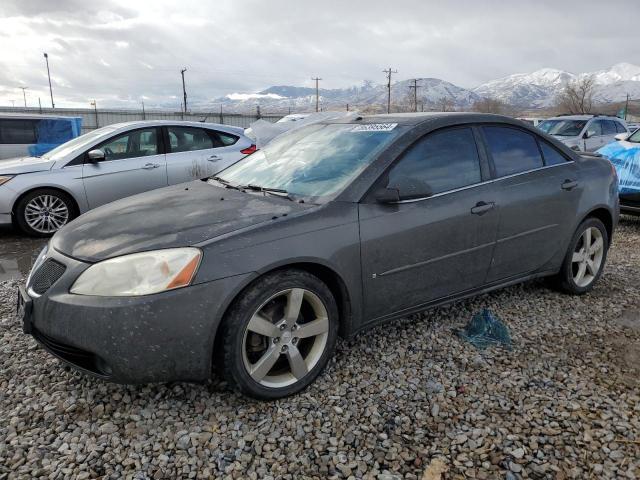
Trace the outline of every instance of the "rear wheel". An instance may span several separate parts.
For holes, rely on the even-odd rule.
[[[28,193],[20,199],[15,208],[15,220],[19,228],[28,235],[42,237],[47,237],[52,235],[70,221],[77,216],[76,206],[70,196],[63,192],[53,189],[39,189]]]
[[[555,285],[565,292],[575,294],[582,294],[591,290],[601,275],[605,265],[609,244],[608,234],[604,225],[601,221],[595,218],[588,218],[578,227],[571,242],[563,263],[561,270],[555,278]]]
[[[333,352],[337,336],[338,316],[335,300],[327,286],[313,275],[299,270],[287,270],[273,273],[261,278],[245,291],[230,309],[223,322],[222,329],[222,362],[223,372],[227,380],[245,394],[262,399],[275,399],[296,393],[310,384],[324,368]]]

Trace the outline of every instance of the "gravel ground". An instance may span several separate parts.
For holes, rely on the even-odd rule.
[[[177,384],[138,386],[114,386],[68,370],[23,335],[13,312],[15,281],[0,282],[0,478],[209,478],[375,478],[379,479],[546,478],[640,478],[640,220],[625,218],[620,225],[604,276],[593,293],[582,297],[565,296],[545,289],[541,282],[532,282],[426,313],[421,320],[400,320],[338,345],[336,357],[314,385],[296,397],[270,403],[251,401],[231,392],[218,380],[205,385]],[[482,307],[489,307],[507,323],[515,343],[512,351],[494,347],[480,352],[451,333]]]

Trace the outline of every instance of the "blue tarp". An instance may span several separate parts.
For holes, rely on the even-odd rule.
[[[39,121],[36,128],[36,135],[37,143],[29,146],[28,150],[30,156],[39,156],[68,141],[79,136],[81,133],[82,117],[61,117],[59,118],[47,118]]]
[[[623,194],[636,193],[640,192],[640,144],[629,144],[631,142],[617,141],[609,144],[601,148],[597,152],[607,157],[615,167],[619,180],[619,194]]]
[[[505,324],[488,309],[484,309],[480,312],[475,314],[463,329],[457,331],[457,335],[475,346],[476,348],[483,349],[491,345],[502,345],[510,350],[512,344],[508,328]]]

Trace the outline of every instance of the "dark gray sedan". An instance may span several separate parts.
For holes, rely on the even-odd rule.
[[[549,136],[518,121],[501,116],[455,113],[359,117],[345,121],[310,125],[284,135],[209,180],[169,187],[117,201],[89,212],[59,231],[38,259],[18,300],[26,331],[53,355],[88,373],[117,382],[206,381],[215,367],[241,391],[258,398],[277,398],[297,392],[315,379],[330,358],[338,335],[346,337],[384,321],[533,278],[550,277],[552,285],[576,295],[590,291],[601,274],[618,216],[617,178],[610,163],[598,157],[581,157]]]

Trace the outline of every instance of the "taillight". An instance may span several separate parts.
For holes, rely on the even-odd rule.
[[[258,150],[255,144],[252,144],[251,146],[241,150],[240,153],[247,155],[251,154]]]

